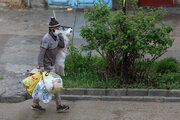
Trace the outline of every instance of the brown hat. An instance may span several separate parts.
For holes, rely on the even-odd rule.
[[[49,28],[53,28],[60,27],[60,25],[58,21],[53,17],[52,16],[49,24]]]

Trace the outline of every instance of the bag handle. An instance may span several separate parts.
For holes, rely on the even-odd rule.
[[[45,76],[49,76],[50,71],[49,73],[48,71],[45,75]]]

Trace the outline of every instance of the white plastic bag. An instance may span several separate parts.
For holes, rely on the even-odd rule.
[[[60,91],[63,87],[63,83],[61,77],[55,73],[51,72],[50,73],[48,72],[43,72],[43,78],[45,85],[46,88],[48,92],[54,94]]]
[[[42,79],[42,77],[36,86],[33,92],[32,97],[41,101],[44,103],[49,103],[52,99],[52,94],[49,94]]]

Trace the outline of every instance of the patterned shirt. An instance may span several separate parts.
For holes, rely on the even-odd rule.
[[[64,40],[61,34],[56,37],[51,35],[50,33],[46,33],[42,39],[40,45],[40,51],[38,59],[38,64],[40,68],[46,68],[50,66],[54,66],[55,65],[56,57],[57,52],[58,48],[64,48]]]

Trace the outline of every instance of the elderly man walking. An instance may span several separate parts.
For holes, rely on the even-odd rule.
[[[49,32],[45,34],[41,41],[40,46],[40,50],[38,59],[38,63],[40,70],[41,73],[45,71],[50,72],[54,72],[54,69],[58,47],[60,48],[64,48],[64,40],[62,36],[60,35],[59,34],[60,29],[60,25],[58,21],[54,18],[52,17],[49,24]],[[68,110],[69,108],[70,107],[66,105],[62,105],[61,101],[60,92],[59,92],[55,94],[56,108],[58,113],[59,112],[63,112]],[[33,100],[32,109],[43,111],[45,111],[45,109],[40,106],[38,98],[34,97]]]

